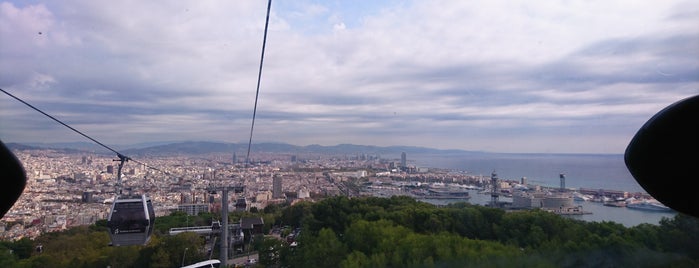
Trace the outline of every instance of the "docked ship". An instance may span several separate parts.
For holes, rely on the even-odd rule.
[[[603,203],[604,206],[615,207],[624,207],[628,204],[624,201],[608,201]]]
[[[668,207],[657,201],[648,200],[645,200],[641,201],[637,201],[631,202],[626,205],[627,208],[634,209],[650,211],[667,212],[673,212],[671,211],[673,210]]]
[[[583,194],[579,192],[573,192],[573,197],[575,201],[583,201],[581,202],[589,201],[593,199],[594,198],[590,195]]]
[[[426,190],[416,191],[412,192],[416,198],[425,199],[470,199],[469,191],[461,189],[455,189],[448,187],[442,187],[436,186],[438,187],[431,187],[425,191]]]
[[[436,199],[469,199],[470,197],[469,192],[465,190],[458,190],[444,189],[446,190],[438,189],[429,189],[427,193],[424,197],[425,198]]]

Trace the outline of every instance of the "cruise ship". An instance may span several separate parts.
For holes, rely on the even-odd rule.
[[[673,210],[657,201],[651,200],[642,200],[644,201],[639,201],[629,202],[626,206],[627,208],[634,209],[644,210],[649,211],[670,212]]]
[[[470,197],[469,192],[465,190],[438,189],[429,189],[426,195],[422,196],[425,198],[436,199],[469,199]]]
[[[462,189],[455,189],[451,187],[446,186],[442,184],[433,184],[426,190],[413,191],[414,197],[422,199],[470,199],[470,196],[468,190]]]

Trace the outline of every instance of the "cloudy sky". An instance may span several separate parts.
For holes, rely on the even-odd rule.
[[[403,145],[500,152],[622,153],[639,127],[658,111],[676,101],[699,93],[699,2],[691,1],[332,1],[273,0],[253,142],[274,141],[299,145],[324,144]],[[75,1],[13,1],[0,3],[0,87],[104,143],[113,145],[160,141],[206,141],[247,142],[250,131],[265,20],[267,1]],[[0,93],[0,139],[4,142],[50,142],[89,141],[6,95]]]

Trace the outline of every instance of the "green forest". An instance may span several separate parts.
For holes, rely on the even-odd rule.
[[[317,202],[302,202],[292,206],[282,205],[267,206],[264,210],[229,214],[229,223],[237,222],[242,217],[263,217],[265,224],[265,234],[280,230],[280,235],[257,235],[249,242],[260,256],[257,266],[264,267],[699,267],[699,220],[683,214],[664,219],[657,225],[643,224],[629,228],[615,222],[589,222],[571,219],[540,210],[510,211],[463,203],[439,207],[406,197],[379,198],[373,197],[352,198],[334,197]],[[219,256],[218,250],[207,252],[205,239],[190,232],[169,237],[168,228],[190,225],[208,225],[220,215],[206,213],[192,217],[180,212],[156,219],[156,232],[146,246],[110,247],[105,221],[101,221],[94,225],[73,228],[65,231],[45,234],[33,240],[0,241],[0,267],[176,267]],[[293,229],[300,230],[293,246],[285,237]]]

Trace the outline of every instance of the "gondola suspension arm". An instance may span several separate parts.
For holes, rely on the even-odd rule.
[[[121,195],[122,193],[122,169],[124,165],[124,163],[130,160],[130,158],[119,153],[117,153],[117,157],[120,159],[115,159],[112,161],[119,161],[117,176],[116,191],[117,195]]]

